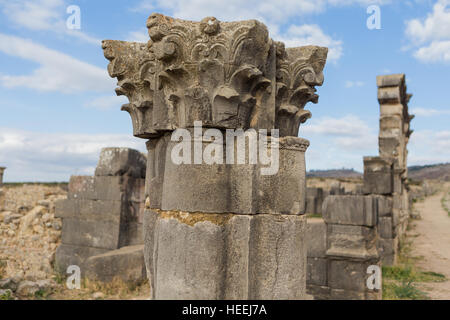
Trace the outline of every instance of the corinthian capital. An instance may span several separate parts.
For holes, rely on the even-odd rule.
[[[195,121],[202,121],[204,126],[225,129],[247,128],[264,129],[280,128],[281,136],[297,136],[298,126],[311,115],[303,109],[307,101],[318,102],[314,87],[323,83],[322,71],[326,59],[327,49],[313,46],[287,49],[269,38],[267,28],[261,23],[255,20],[235,22],[221,22],[212,16],[197,22],[175,19],[159,14],[152,14],[146,22],[150,38],[147,44],[133,43],[118,41],[103,41],[105,57],[111,61],[108,67],[110,75],[118,79],[117,94],[127,95],[130,103],[122,108],[129,112],[133,121],[134,135],[143,138],[150,138],[178,128],[192,127]]]
[[[284,49],[283,43],[278,43],[277,93],[277,126],[280,130],[280,136],[297,136],[300,124],[304,122],[311,117],[311,112],[304,109],[305,105],[309,102],[318,103],[318,98],[315,86],[321,86],[324,80],[323,71],[326,61],[328,49],[323,47],[311,46]]]

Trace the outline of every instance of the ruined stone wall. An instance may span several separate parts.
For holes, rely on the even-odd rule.
[[[371,274],[367,269],[371,266],[382,267],[377,249],[378,233],[377,226],[379,211],[378,198],[373,196],[349,195],[330,195],[325,200],[323,206],[323,219],[317,218],[309,218],[307,224],[307,242],[308,254],[307,277],[307,292],[319,300],[327,299],[366,300],[381,299],[381,291],[367,287],[367,281]]]
[[[110,62],[108,69],[110,76],[118,78],[117,94],[127,96],[129,103],[122,108],[131,114],[134,136],[147,139],[148,158],[146,182],[146,206],[144,214],[145,254],[146,266],[153,299],[302,299],[306,297],[305,199],[306,191],[304,154],[309,144],[307,140],[298,137],[299,128],[312,114],[303,108],[309,102],[318,103],[315,86],[322,86],[327,49],[313,46],[285,49],[284,44],[270,39],[267,28],[259,21],[221,22],[212,16],[197,22],[175,19],[159,14],[152,14],[147,21],[150,40],[147,44],[108,40],[103,42],[105,56]],[[242,131],[251,129],[260,134],[267,130],[269,136],[263,144],[269,154],[278,155],[279,169],[271,174],[262,174],[267,167],[262,162],[238,164],[226,162],[225,151],[233,138],[224,135],[226,129]],[[180,137],[173,139],[180,131],[184,134],[183,141],[193,152],[181,163],[174,163],[172,150],[179,147]],[[217,158],[212,164],[194,160],[212,148]],[[214,137],[207,136],[213,127]]]
[[[414,118],[408,112],[408,103],[412,95],[408,94],[404,74],[381,76],[377,77],[378,93],[378,99],[380,106],[379,157],[364,157],[364,193],[378,195],[384,199],[386,211],[380,216],[379,222],[380,238],[379,245],[383,263],[388,265],[395,264],[400,238],[405,231],[407,226],[410,208],[408,192],[409,188],[407,177],[407,143],[412,132],[410,128],[410,121]]]
[[[341,184],[340,182],[333,182],[328,188],[318,187],[307,187],[306,192],[306,214],[322,215],[322,206],[324,201],[327,196],[332,195],[342,195],[349,194]]]
[[[56,265],[60,272],[65,273],[68,266],[75,265],[80,266],[83,276],[109,282],[115,275],[125,280],[136,280],[143,277],[143,233],[142,229],[144,202],[146,160],[145,156],[135,150],[123,148],[106,148],[102,150],[94,176],[72,176],[69,185],[68,199],[57,201],[55,216],[62,218],[62,243],[56,252]]]

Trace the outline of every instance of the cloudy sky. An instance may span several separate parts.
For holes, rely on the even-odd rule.
[[[325,70],[325,83],[318,91],[320,95],[319,105],[307,105],[314,117],[301,128],[300,135],[312,141],[307,154],[307,169],[348,168],[362,169],[362,156],[378,154],[377,142],[379,107],[376,97],[376,76],[380,74],[406,73],[409,92],[414,94],[409,107],[416,115],[412,125],[415,131],[409,145],[409,164],[426,164],[450,161],[450,101],[448,97],[450,78],[450,0],[250,0],[155,0],[151,1],[25,0],[0,0],[0,166],[8,166],[4,181],[67,181],[71,174],[92,174],[101,148],[108,146],[126,146],[145,151],[144,141],[132,137],[131,122],[127,113],[119,111],[126,99],[114,96],[115,80],[108,78],[100,41],[104,38],[146,42],[148,38],[145,27],[146,18],[154,11],[181,18],[198,20],[206,16],[214,16],[223,21],[255,18],[264,22],[269,28],[272,38],[283,41],[289,46],[315,44],[330,47],[329,58]],[[373,4],[379,5],[381,12],[381,30],[368,30],[366,22],[369,16],[366,9]],[[69,5],[78,5],[81,13],[81,30],[69,30],[66,25]]]

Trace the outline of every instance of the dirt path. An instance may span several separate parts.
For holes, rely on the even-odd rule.
[[[423,201],[415,204],[413,208],[420,213],[422,220],[414,220],[415,227],[413,232],[419,235],[413,239],[412,252],[413,256],[424,257],[415,264],[419,267],[427,271],[432,271],[443,274],[450,279],[450,218],[448,214],[442,207],[441,202],[444,192],[448,192],[450,185],[448,182],[441,191],[434,195],[427,198]],[[423,285],[423,288],[428,294],[431,299],[450,299],[450,280],[439,283],[428,283]]]

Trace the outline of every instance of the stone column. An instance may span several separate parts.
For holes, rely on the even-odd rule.
[[[110,76],[118,79],[117,95],[126,95],[130,102],[121,108],[131,114],[134,136],[147,139],[148,156],[146,182],[146,208],[144,216],[144,253],[152,299],[305,299],[306,252],[305,247],[305,152],[309,144],[307,140],[298,137],[299,126],[312,115],[304,109],[307,102],[317,103],[316,86],[322,85],[327,49],[313,46],[285,49],[283,44],[269,38],[267,28],[259,21],[222,22],[210,16],[199,22],[184,21],[153,13],[147,22],[150,38],[147,44],[107,40],[103,42],[104,55],[110,62],[108,69]],[[258,154],[258,162],[251,162],[252,138],[256,136],[258,152],[265,150],[278,165],[271,171]],[[235,154],[244,151],[243,162],[227,161],[232,149]],[[201,155],[214,155],[214,162],[206,162]],[[173,159],[181,154],[184,158],[181,163]],[[264,142],[265,132],[269,135]]]
[[[324,220],[327,226],[327,248],[326,255],[328,259],[328,283],[331,299],[358,300],[381,300],[381,289],[368,288],[367,281],[370,276],[369,267],[377,266],[381,270],[380,258],[377,250],[378,232],[377,228],[378,216],[378,207],[377,198],[373,196],[361,196],[357,195],[339,196],[330,195],[325,199],[323,207]]]
[[[379,157],[364,157],[364,193],[378,195],[386,209],[385,213],[381,213],[378,228],[380,232],[379,246],[383,264],[395,264],[399,238],[406,229],[409,212],[407,168],[407,144],[411,134],[410,123],[414,116],[410,115],[408,109],[408,103],[412,95],[407,93],[405,74],[393,74],[395,75],[377,76],[378,98],[380,105]]]

